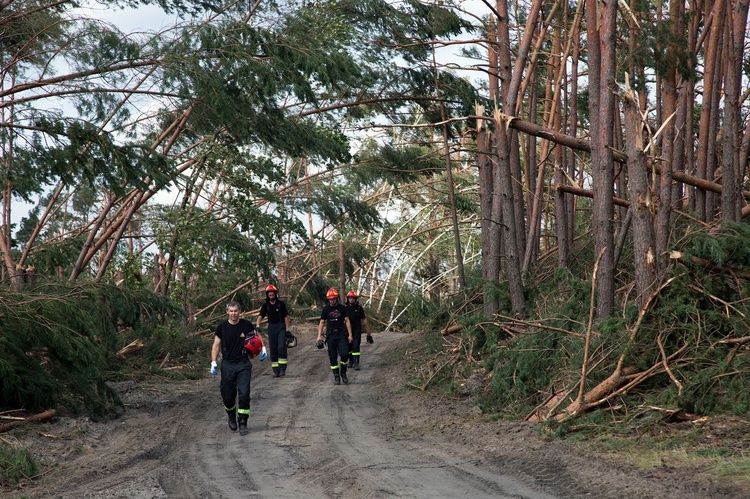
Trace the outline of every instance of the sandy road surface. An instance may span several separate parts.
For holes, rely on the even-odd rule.
[[[694,485],[684,479],[622,468],[604,460],[582,455],[563,442],[544,442],[529,425],[495,423],[468,408],[435,399],[433,395],[402,389],[405,378],[389,364],[401,349],[408,348],[407,338],[397,333],[378,334],[374,345],[363,345],[362,371],[350,371],[350,385],[333,386],[325,352],[315,349],[312,328],[299,334],[300,345],[291,350],[287,377],[272,378],[269,362],[254,362],[249,435],[229,431],[218,391],[218,379],[210,376],[196,382],[145,387],[137,385],[120,387],[130,409],[123,419],[101,424],[62,418],[36,437],[36,454],[47,450],[56,465],[23,490],[8,492],[12,497],[107,498],[464,498],[635,497],[739,497],[737,489]]]

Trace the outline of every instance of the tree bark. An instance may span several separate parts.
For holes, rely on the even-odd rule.
[[[526,307],[521,270],[521,263],[517,245],[517,228],[515,224],[511,169],[510,164],[508,136],[505,132],[507,126],[499,113],[496,117],[496,149],[498,161],[497,168],[498,172],[496,178],[499,182],[500,188],[498,195],[503,223],[500,229],[502,234],[504,263],[504,269],[509,288],[512,310],[516,316],[524,316]]]
[[[610,317],[614,311],[614,243],[612,217],[614,212],[612,200],[614,196],[613,180],[612,127],[615,108],[614,93],[616,73],[615,47],[616,45],[615,26],[617,2],[609,2],[600,6],[595,2],[589,2],[586,6],[588,32],[589,64],[590,104],[592,147],[592,172],[594,196],[593,203],[592,226],[595,254],[602,254],[596,293],[597,301],[597,318]]]
[[[724,101],[724,114],[722,140],[722,221],[739,221],[741,216],[741,202],[740,189],[742,180],[742,173],[739,168],[739,155],[741,147],[741,138],[742,129],[740,111],[740,90],[742,76],[741,72],[748,11],[748,0],[739,0],[732,5],[731,14],[725,34],[726,39]]]
[[[634,272],[637,294],[636,299],[639,309],[644,307],[648,298],[652,292],[657,276],[654,234],[652,218],[654,208],[654,198],[649,186],[647,170],[645,166],[646,156],[643,150],[644,145],[642,136],[644,127],[640,113],[640,108],[632,89],[628,88],[623,92],[622,97],[625,114],[625,141],[628,158],[628,167],[629,175],[628,190],[633,215],[632,228],[634,251]]]

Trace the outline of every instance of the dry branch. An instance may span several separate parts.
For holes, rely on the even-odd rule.
[[[540,422],[550,417],[575,389],[575,385],[567,390],[555,391],[553,386],[552,394],[542,403],[536,407],[526,416],[525,420],[532,422]],[[595,369],[611,355],[613,348],[610,346],[607,350],[603,351],[598,354],[598,358],[591,367],[591,370]]]
[[[566,391],[554,392],[543,402],[532,410],[524,419],[525,421],[534,422],[542,422],[550,414],[556,410],[559,406],[570,394],[573,390],[573,388]]]
[[[56,411],[54,409],[50,409],[41,413],[26,417],[19,421],[15,421],[7,423],[0,425],[0,433],[7,432],[15,426],[25,422],[42,422],[48,420],[52,418],[56,415]]]
[[[707,419],[694,414],[685,412],[680,409],[672,409],[645,405],[647,406],[641,406],[642,412],[650,411],[661,414],[663,420],[677,422],[684,422],[688,421],[693,422],[698,422]]]
[[[633,373],[633,368],[629,367],[625,367],[616,370],[606,379],[600,383],[584,395],[580,395],[561,412],[553,418],[560,422],[575,418],[592,408],[609,399],[607,395],[616,391],[630,380]],[[590,400],[595,402],[586,402]]]
[[[593,326],[595,308],[596,284],[599,264],[605,252],[605,248],[602,248],[595,262],[591,282],[591,295],[589,317],[585,338],[584,352],[584,356],[581,367],[581,372],[579,393],[577,397],[580,401],[583,397],[587,372],[590,346],[591,334]]]
[[[543,329],[562,333],[581,338],[585,335],[580,333],[546,325],[540,322],[525,321],[520,319],[501,315],[502,314],[495,314],[494,316],[512,325]],[[599,332],[592,331],[592,335],[599,335]]]
[[[170,353],[168,352],[162,361],[159,366],[160,369],[163,369],[170,357]]]
[[[440,372],[448,365],[454,363],[457,359],[458,355],[456,354],[451,356],[444,362],[438,366],[435,370],[430,373],[424,383],[420,386],[415,385],[411,383],[408,385],[420,390],[421,391],[425,391],[431,382],[435,377]]]
[[[750,343],[750,336],[743,336],[745,337],[733,338],[732,338],[721,340],[717,343],[724,344],[728,344],[743,345],[749,343]]]
[[[669,366],[666,355],[662,340],[663,333],[660,333],[657,337],[657,343],[661,355],[663,368],[666,371],[670,378],[678,388],[678,395],[681,395],[683,388],[683,386],[679,380],[675,376]]]

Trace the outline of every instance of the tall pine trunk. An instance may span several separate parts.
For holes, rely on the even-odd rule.
[[[593,187],[594,194],[592,220],[594,244],[594,255],[602,255],[598,270],[596,293],[596,317],[603,318],[611,316],[614,311],[614,274],[613,199],[614,195],[613,182],[612,129],[614,110],[614,96],[612,91],[615,84],[615,24],[617,2],[612,2],[600,5],[595,2],[587,2],[586,7],[587,29],[589,58],[590,105],[592,148],[591,155]]]

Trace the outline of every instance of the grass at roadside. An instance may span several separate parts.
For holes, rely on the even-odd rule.
[[[714,418],[704,418],[696,422],[664,423],[641,427],[630,426],[625,428],[580,425],[566,435],[566,439],[594,452],[602,453],[644,469],[665,468],[690,472],[692,477],[708,481],[720,480],[732,482],[744,487],[750,486],[750,422],[735,418],[722,416]]]

